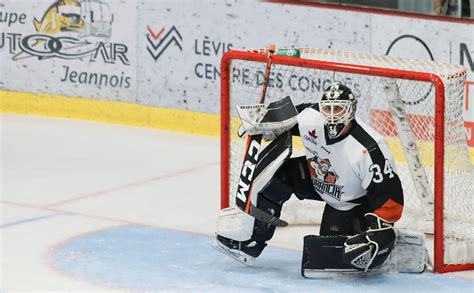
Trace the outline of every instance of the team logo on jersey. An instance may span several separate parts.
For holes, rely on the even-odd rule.
[[[317,145],[317,141],[316,140],[318,136],[316,134],[316,130],[311,130],[313,131],[308,131],[308,134],[303,136],[304,139],[316,145]]]
[[[309,171],[312,176],[313,186],[319,193],[327,195],[336,199],[340,201],[342,193],[343,186],[335,184],[339,177],[334,169],[331,164],[330,159],[321,159],[317,153],[313,151],[310,152],[315,156],[309,159],[308,158]]]
[[[316,139],[317,138],[316,131],[315,129],[311,131],[308,131],[308,134],[312,137]]]

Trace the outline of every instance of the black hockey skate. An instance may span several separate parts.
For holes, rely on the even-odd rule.
[[[253,267],[255,266],[255,259],[259,256],[267,243],[254,241],[255,240],[239,241],[234,240],[218,235],[217,234],[216,240],[213,246],[215,249],[223,253],[248,266]]]

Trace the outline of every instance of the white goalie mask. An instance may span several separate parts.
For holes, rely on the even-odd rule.
[[[319,103],[320,112],[322,113],[325,119],[325,125],[327,128],[329,137],[333,139],[338,137],[345,126],[353,120],[355,116],[357,102],[351,90],[337,81],[325,90]]]

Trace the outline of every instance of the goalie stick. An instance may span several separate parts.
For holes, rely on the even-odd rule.
[[[253,183],[255,176],[254,171],[258,162],[261,145],[262,135],[251,135],[247,136],[245,155],[240,174],[239,183],[236,196],[236,205],[243,211],[256,219],[271,225],[283,227],[288,225],[287,221],[282,220],[259,209],[251,202],[251,194]],[[268,51],[268,59],[264,75],[264,80],[262,88],[262,91],[259,103],[263,104],[265,99],[270,73],[270,71],[273,59],[273,55],[275,52],[275,46],[270,44]]]

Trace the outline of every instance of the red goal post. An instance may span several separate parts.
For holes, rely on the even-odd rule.
[[[411,163],[411,157],[400,152],[400,161],[406,160],[397,167],[405,175],[401,177],[406,195],[414,201],[413,218],[422,217],[434,217],[425,221],[434,225],[434,268],[436,272],[444,272],[474,269],[473,235],[472,212],[473,172],[466,144],[462,145],[462,106],[456,99],[463,94],[466,72],[465,68],[455,65],[423,60],[414,60],[369,54],[315,49],[297,49],[300,58],[277,55],[273,56],[271,72],[273,82],[268,88],[269,99],[289,95],[299,101],[317,101],[325,80],[337,80],[348,81],[360,87],[360,95],[362,99],[369,93],[377,92],[377,97],[372,100],[365,110],[367,119],[363,119],[393,142],[394,149],[403,149],[390,108],[381,102],[384,98],[382,91],[384,79],[393,79],[397,84],[404,99],[403,103],[407,110],[407,116],[423,168],[428,175],[426,192],[432,199],[415,199],[415,193],[420,197],[416,183],[404,183],[417,181],[413,178],[404,180],[413,176],[407,162]],[[235,137],[238,120],[233,112],[235,105],[244,103],[255,104],[258,100],[256,94],[261,87],[260,69],[269,59],[264,49],[251,51],[230,51],[225,53],[221,62],[221,209],[230,206],[235,192],[233,174],[240,171],[242,141]],[[452,192],[444,184],[460,174],[467,186],[464,190],[456,180],[452,185],[461,190],[460,196],[456,197],[457,190]],[[446,231],[446,227],[454,226],[444,220],[463,223],[463,230],[467,239],[460,240],[460,230]],[[453,199],[460,201],[466,201],[467,208],[459,204],[451,204]],[[468,222],[458,217],[459,213],[466,213]],[[452,166],[454,158],[460,162],[462,166]],[[413,227],[410,220],[407,216],[407,226]],[[433,211],[423,214],[424,207]],[[359,101],[358,112],[360,107],[367,104]],[[460,209],[452,212],[448,209]]]

